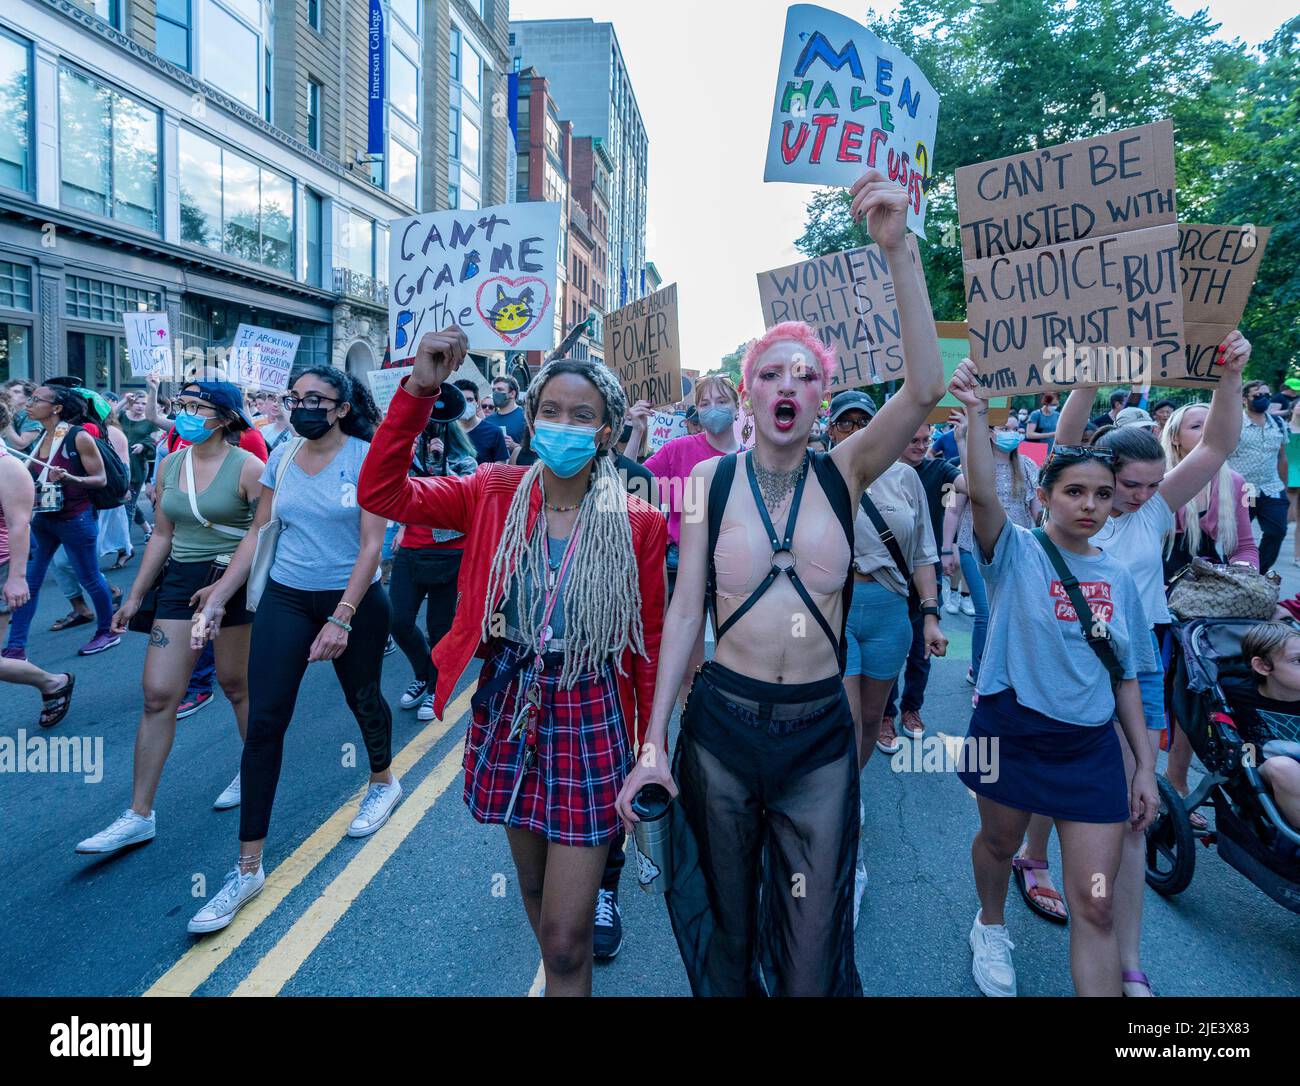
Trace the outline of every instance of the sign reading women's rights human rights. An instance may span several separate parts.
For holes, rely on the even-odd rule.
[[[908,190],[908,227],[922,237],[937,124],[939,97],[922,71],[909,57],[848,17],[814,5],[800,4],[789,7],[779,68],[764,180],[849,187],[869,166],[879,170]]]
[[[617,375],[630,403],[643,399],[658,407],[678,402],[682,395],[680,338],[678,332],[677,286],[671,284],[606,316],[604,322],[605,364]]]
[[[391,223],[388,300],[390,352],[394,362],[413,358],[422,335],[456,324],[465,332],[471,350],[544,350],[554,346],[560,213],[559,203],[529,202],[472,210],[454,210],[402,218]]]
[[[1259,269],[1270,231],[1268,227],[1198,224],[1179,224],[1179,264],[1181,277],[1186,339],[1186,376],[1163,382],[1172,385],[1204,386],[1216,384],[1222,371],[1215,363],[1218,346],[1240,323]]]
[[[1179,278],[1172,125],[1166,121],[959,168],[956,177],[971,355],[986,397],[1110,383],[1167,383],[1185,376],[1183,302]]]
[[[904,361],[900,321],[891,273],[884,252],[874,244],[816,258],[758,274],[758,284],[765,328],[787,321],[801,321],[810,325],[836,354],[840,366],[832,377],[831,388],[836,390],[877,384],[902,377]],[[915,239],[907,238],[912,261],[920,261]]]

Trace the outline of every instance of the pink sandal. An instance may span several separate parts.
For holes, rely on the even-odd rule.
[[[1069,921],[1069,908],[1061,894],[1056,890],[1038,885],[1033,872],[1037,870],[1046,870],[1049,866],[1048,861],[1017,856],[1012,859],[1012,870],[1022,897],[1029,908],[1038,915],[1056,924],[1067,925]],[[1065,911],[1063,915],[1040,904],[1039,897],[1059,901]]]
[[[1140,984],[1146,987],[1153,997],[1154,991],[1149,980],[1144,972],[1140,971],[1126,970],[1122,972],[1122,983],[1131,983]]]

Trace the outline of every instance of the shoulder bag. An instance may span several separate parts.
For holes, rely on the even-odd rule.
[[[864,492],[861,498],[861,507],[870,519],[882,542],[908,587],[908,606],[909,620],[915,621],[920,612],[920,597],[914,583],[912,571],[892,530],[868,494]]]
[[[1078,619],[1083,635],[1107,671],[1113,688],[1123,680],[1123,666],[1119,660],[1108,630],[1104,633],[1098,632],[1096,617],[1083,595],[1078,582],[1070,570],[1055,544],[1042,528],[1034,528],[1033,535],[1045,552],[1060,579]],[[1004,530],[1013,530],[1014,526],[1008,523]]]
[[[275,506],[285,474],[290,463],[304,444],[305,438],[297,437],[287,449],[275,475],[270,518],[258,531],[255,551],[246,585],[246,608],[250,611],[255,611],[268,581],[283,523],[275,514]]]
[[[1171,582],[1168,599],[1170,610],[1180,620],[1205,617],[1272,620],[1278,601],[1280,579],[1275,572],[1264,576],[1251,566],[1243,564],[1228,565],[1211,562],[1202,557],[1195,557]]]

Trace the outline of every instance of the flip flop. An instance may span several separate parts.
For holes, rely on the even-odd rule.
[[[1154,991],[1146,974],[1141,971],[1135,971],[1127,970],[1122,972],[1122,983],[1134,983],[1144,985],[1154,997]]]
[[[63,630],[90,623],[95,620],[93,615],[82,615],[75,612],[55,621],[49,628],[51,632],[58,632]]]
[[[1012,861],[1012,871],[1022,897],[1031,911],[1051,922],[1064,926],[1069,923],[1069,909],[1062,896],[1059,892],[1051,888],[1038,886],[1033,871],[1049,869],[1048,861],[1032,859],[1017,855]],[[1040,904],[1038,897],[1059,901],[1065,910],[1064,916]]]
[[[39,725],[44,728],[50,728],[60,723],[69,711],[75,682],[75,675],[67,672],[67,681],[57,692],[47,695],[42,695],[42,709],[39,719]]]

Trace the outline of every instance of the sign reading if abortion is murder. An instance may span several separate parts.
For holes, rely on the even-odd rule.
[[[276,391],[287,389],[289,376],[299,343],[300,337],[295,334],[241,323],[237,329],[229,356],[230,379],[240,385]]]

